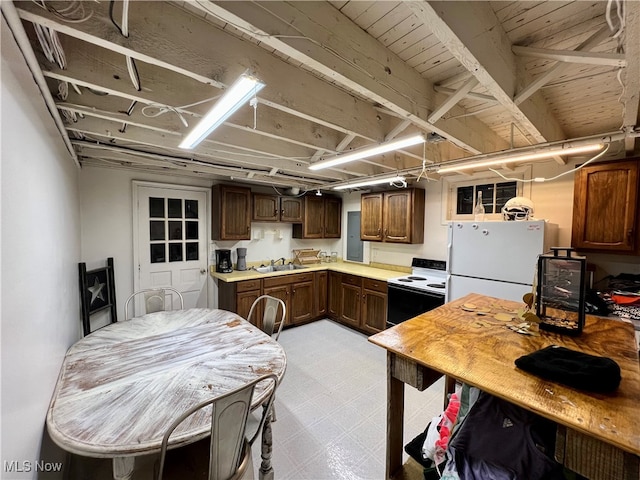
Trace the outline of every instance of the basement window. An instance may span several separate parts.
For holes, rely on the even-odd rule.
[[[469,220],[473,219],[473,209],[477,198],[478,192],[482,192],[482,197],[486,215],[488,220],[497,220],[505,203],[511,198],[518,196],[518,182],[512,181],[489,183],[486,178],[473,183],[466,182],[464,183],[450,184],[449,188],[448,203],[449,205],[447,217],[451,220]]]

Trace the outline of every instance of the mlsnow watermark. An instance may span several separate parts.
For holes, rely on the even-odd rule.
[[[8,473],[43,472],[61,472],[63,468],[63,462],[49,462],[40,460],[36,461],[22,461],[14,460],[8,461],[6,460],[3,462],[4,472]]]

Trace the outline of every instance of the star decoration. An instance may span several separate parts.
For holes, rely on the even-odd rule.
[[[105,301],[103,293],[103,289],[106,284],[104,283],[100,283],[96,276],[94,280],[94,285],[87,288],[91,293],[91,299],[90,303],[92,305],[96,298]]]

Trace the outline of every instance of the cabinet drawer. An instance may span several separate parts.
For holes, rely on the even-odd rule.
[[[387,285],[386,281],[377,280],[368,278],[363,278],[363,288],[383,293],[387,293]]]
[[[236,290],[238,293],[243,292],[254,290],[259,290],[261,286],[261,282],[260,278],[255,280],[249,280],[238,282],[237,283]]]
[[[357,276],[353,275],[343,274],[342,281],[343,284],[347,284],[359,287],[363,286],[362,285],[362,277]]]
[[[265,288],[266,288],[297,283],[313,281],[313,273],[307,273],[305,274],[296,274],[284,275],[277,277],[266,278],[262,281]]]

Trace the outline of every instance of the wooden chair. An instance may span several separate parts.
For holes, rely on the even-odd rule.
[[[79,285],[81,301],[81,317],[83,329],[83,335],[87,336],[93,331],[106,325],[104,324],[97,328],[92,328],[91,317],[95,314],[102,312],[106,313],[108,317],[106,324],[117,322],[117,317],[115,287],[114,262],[112,257],[108,257],[107,266],[88,271],[84,262],[78,264],[79,268]]]
[[[253,479],[253,463],[251,447],[262,430],[273,401],[277,384],[277,375],[269,374],[261,377],[223,395],[201,402],[182,413],[167,429],[162,441],[157,480],[162,480],[165,470],[174,478],[195,478],[196,473],[201,473],[201,468],[195,473],[191,461],[186,466],[185,471],[181,471],[180,459],[185,457],[176,451],[168,453],[177,453],[171,458],[166,455],[170,439],[173,447],[182,447],[179,433],[172,435],[180,424],[192,415],[211,415],[211,424],[209,441],[209,450],[208,480],[232,480],[249,477]],[[260,382],[269,392],[264,404],[263,412],[256,429],[250,436],[247,430],[247,421],[255,388]],[[206,413],[199,411],[210,406]]]
[[[286,312],[285,302],[278,298],[268,295],[262,295],[255,300],[250,308],[247,320],[260,328],[266,333],[277,341],[285,322]],[[261,309],[262,313],[262,318],[259,323],[255,317]],[[282,314],[279,315],[279,309]]]
[[[137,297],[142,296],[144,301],[141,303],[145,310],[136,314],[136,316],[148,313],[152,313],[169,309],[169,310],[173,309],[173,294],[176,294],[180,303],[180,309],[184,309],[184,302],[183,297],[179,291],[171,287],[159,287],[161,288],[146,289],[135,292],[128,297],[125,304],[125,320],[130,319],[129,312],[129,304]],[[167,296],[171,297],[170,302],[167,302]],[[170,308],[166,308],[168,303]]]

